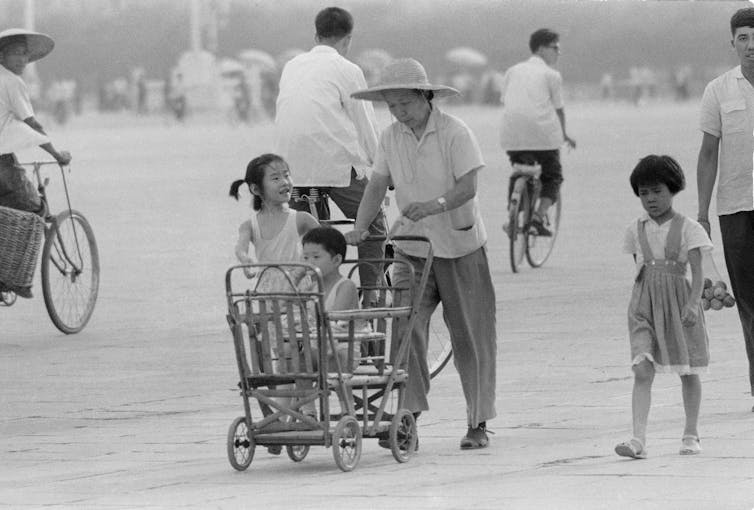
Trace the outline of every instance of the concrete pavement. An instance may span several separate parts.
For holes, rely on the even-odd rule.
[[[462,453],[457,444],[465,431],[464,404],[456,372],[451,365],[432,383],[431,410],[420,417],[421,451],[406,464],[399,464],[373,441],[366,441],[360,464],[352,473],[339,472],[328,449],[315,446],[300,465],[258,449],[247,472],[234,472],[225,456],[227,427],[242,411],[231,339],[224,320],[223,271],[231,262],[237,221],[246,208],[224,198],[227,186],[243,169],[245,153],[210,149],[213,145],[240,147],[247,139],[266,140],[267,132],[195,127],[136,126],[132,130],[118,128],[125,145],[98,161],[94,155],[74,168],[76,206],[90,217],[102,252],[102,290],[93,321],[82,334],[66,337],[56,332],[46,316],[38,284],[35,298],[0,311],[0,508],[141,508],[257,508],[576,509],[748,509],[754,507],[754,400],[747,394],[746,363],[737,317],[732,309],[708,314],[713,359],[710,374],[704,377],[700,431],[704,453],[695,457],[678,456],[683,424],[680,383],[676,376],[657,374],[649,426],[647,460],[633,461],[616,457],[612,447],[630,436],[631,373],[628,364],[625,318],[632,268],[619,249],[620,229],[638,213],[638,203],[628,190],[626,168],[614,176],[594,172],[595,149],[569,155],[565,221],[555,254],[542,269],[510,274],[498,198],[506,181],[490,170],[483,178],[482,196],[497,294],[499,340],[498,365],[498,417],[488,424],[493,433],[489,449]],[[66,133],[73,151],[90,152],[107,135],[93,122]],[[575,133],[595,129],[594,147],[610,144],[598,136],[619,136],[593,126],[604,114],[586,108],[569,118]],[[673,106],[657,115],[682,120],[666,143],[687,143],[694,110]],[[496,118],[496,112],[461,111],[477,133]],[[488,135],[479,137],[491,168],[503,163]],[[130,160],[126,151],[145,136],[152,141]],[[635,128],[631,111],[620,111],[627,130]],[[689,189],[678,205],[688,209],[695,196]],[[609,188],[617,180],[626,186]]]

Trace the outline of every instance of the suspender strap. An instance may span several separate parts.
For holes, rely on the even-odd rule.
[[[677,261],[680,251],[684,217],[679,214],[675,214],[671,220],[671,224],[669,230],[666,240],[665,251],[665,259]],[[654,258],[646,236],[645,227],[645,222],[638,220],[637,225],[637,229],[639,241],[644,261],[647,262],[655,259]]]
[[[645,264],[654,258],[646,236],[645,227],[645,223],[641,220],[637,220],[637,227],[638,237],[642,253],[643,259]]]
[[[665,251],[665,256],[666,260],[676,260],[677,262],[681,247],[681,241],[684,219],[682,215],[676,213],[672,219],[666,242]]]

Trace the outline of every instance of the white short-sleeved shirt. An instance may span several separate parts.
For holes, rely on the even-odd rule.
[[[350,186],[351,168],[355,169],[358,176],[363,177],[372,165],[377,146],[378,134],[372,103],[351,98],[351,93],[367,88],[363,72],[357,65],[341,56],[333,47],[318,45],[308,52],[296,56],[285,65],[280,80],[275,119],[276,134],[275,151],[285,159],[290,167],[294,186],[322,186],[345,187]]]
[[[687,263],[689,250],[697,248],[704,250],[711,250],[713,245],[709,237],[700,224],[688,217],[684,217],[681,238],[681,244],[678,257],[679,262]],[[660,225],[648,216],[645,212],[638,220],[644,222],[647,240],[654,259],[665,259],[666,242],[672,221],[667,221]],[[633,221],[626,229],[623,244],[623,253],[636,255],[637,272],[644,265],[644,259],[638,235],[638,228],[637,221]]]
[[[740,65],[712,81],[706,86],[701,103],[700,124],[701,130],[720,139],[718,163],[717,202],[717,215],[733,214],[737,212],[754,210],[754,88],[742,74]]]
[[[0,154],[12,153],[20,150],[50,142],[46,136],[34,130],[23,121],[28,118],[35,116],[27,87],[22,78],[0,65]]]
[[[394,185],[397,205],[402,210],[411,203],[435,199],[453,188],[457,180],[469,172],[484,167],[484,162],[476,138],[463,121],[434,107],[431,113],[421,139],[417,140],[411,129],[396,121],[383,131],[378,149],[373,172],[380,175],[388,176]],[[431,241],[435,256],[443,258],[459,258],[475,251],[486,243],[487,237],[476,196],[472,200],[475,222],[470,230],[455,230],[452,226],[451,211],[428,216],[416,222],[407,221],[397,234],[425,236]],[[426,248],[412,243],[399,243],[399,248],[407,254],[422,257],[426,255]]]
[[[555,109],[563,108],[562,78],[559,72],[547,65],[541,57],[533,55],[529,59],[513,66],[505,73],[501,86],[501,100],[503,104],[503,111],[500,130],[500,143],[504,150],[551,150],[558,149],[564,141],[562,128]]]

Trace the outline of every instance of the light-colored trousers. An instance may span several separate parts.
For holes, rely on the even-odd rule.
[[[468,426],[473,427],[495,416],[496,362],[495,295],[488,264],[486,249],[482,248],[460,258],[434,258],[425,290],[418,308],[418,315],[411,336],[411,346],[408,362],[408,381],[404,407],[413,412],[429,410],[427,395],[430,388],[430,377],[427,358],[430,318],[440,302],[443,306],[443,318],[450,334],[454,364],[459,374],[466,403]],[[416,271],[414,285],[418,286],[425,260],[397,252],[396,258],[410,262]],[[409,284],[410,272],[403,264],[395,264],[394,283],[398,286]],[[397,342],[393,342],[392,348],[397,348]]]

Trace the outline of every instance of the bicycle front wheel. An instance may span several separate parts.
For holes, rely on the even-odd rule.
[[[509,253],[511,269],[515,274],[523,263],[528,234],[529,196],[526,190],[526,184],[524,184],[520,192],[512,194],[509,207],[509,215],[507,229],[509,237]]]
[[[41,273],[44,302],[53,324],[63,333],[72,334],[81,331],[90,319],[97,298],[99,282],[99,255],[92,228],[84,216],[76,211],[65,211],[57,216],[48,230],[43,248]]]
[[[561,217],[561,198],[549,209],[543,220],[544,224],[552,234],[551,236],[542,236],[529,234],[526,245],[526,257],[530,265],[535,268],[542,266],[549,257],[553,250],[558,233]]]

